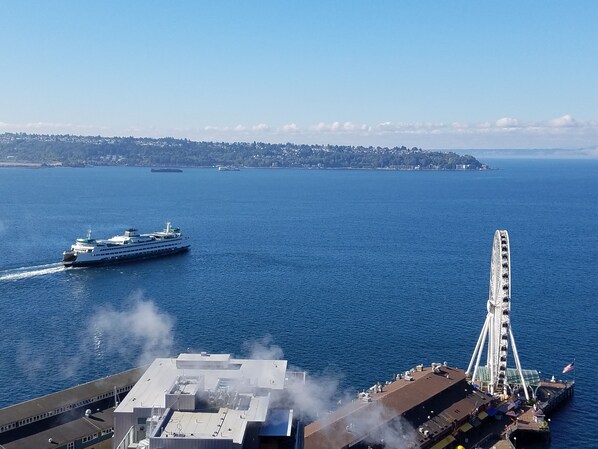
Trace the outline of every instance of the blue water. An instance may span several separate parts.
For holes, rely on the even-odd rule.
[[[213,169],[187,169],[181,174],[158,174],[142,168],[0,169],[0,407],[135,366],[147,355],[205,350],[247,356],[251,341],[280,346],[289,362],[316,376],[326,375],[339,378],[343,389],[356,391],[420,363],[443,362],[466,368],[485,317],[492,240],[495,229],[509,230],[512,256],[512,326],[523,365],[550,377],[575,358],[576,396],[552,421],[553,447],[591,447],[594,443],[597,372],[594,367],[598,328],[598,161],[490,161],[501,170],[484,172],[426,172],[247,170],[221,173]],[[71,243],[91,226],[96,237],[115,236],[131,225],[148,232],[161,228],[168,219],[192,238],[192,251],[186,255],[113,267],[64,270],[56,263]]]

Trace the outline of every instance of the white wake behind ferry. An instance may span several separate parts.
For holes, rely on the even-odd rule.
[[[123,235],[116,236],[103,240],[91,238],[91,229],[85,238],[78,238],[69,250],[64,252],[62,263],[65,267],[70,267],[109,264],[139,259],[160,257],[186,251],[190,248],[188,237],[183,236],[179,228],[172,227],[169,221],[163,231],[146,234],[139,234],[137,230],[133,228],[127,229]]]

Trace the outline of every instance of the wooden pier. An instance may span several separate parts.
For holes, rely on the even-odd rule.
[[[573,396],[575,382],[566,382],[565,381],[541,381],[536,390],[536,403],[532,406],[516,417],[514,422],[505,428],[502,437],[506,440],[511,441],[515,445],[518,438],[521,440],[533,440],[550,441],[550,429],[548,424],[547,415],[554,411]]]

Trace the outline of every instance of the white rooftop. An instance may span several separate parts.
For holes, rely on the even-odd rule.
[[[212,439],[228,439],[238,444],[242,443],[247,422],[265,422],[268,410],[269,396],[252,396],[248,410],[238,410],[227,408],[220,408],[217,413],[201,412],[175,411],[167,422],[160,437],[166,437]]]
[[[231,440],[237,444],[242,444],[247,422],[265,422],[268,414],[271,392],[284,389],[287,364],[287,360],[269,360],[235,359],[228,354],[202,354],[182,354],[175,358],[159,358],[155,360],[115,410],[116,415],[134,415],[136,420],[140,417],[148,417],[157,411],[162,414],[168,409],[173,410],[166,415],[157,438],[210,439]]]
[[[130,392],[114,412],[132,412],[134,408],[142,407],[147,408],[157,407],[166,409],[165,394],[175,384],[177,377],[195,377],[203,380],[203,391],[215,391],[222,379],[233,385],[232,389],[249,390],[256,388],[275,390],[283,390],[287,364],[287,360],[270,360],[236,359],[231,358],[229,354],[182,354],[175,358],[157,358],[150,366]]]

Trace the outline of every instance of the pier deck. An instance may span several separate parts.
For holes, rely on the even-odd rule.
[[[526,439],[530,439],[550,441],[550,429],[546,416],[555,410],[573,396],[575,382],[553,381],[542,380],[536,390],[536,395],[537,401],[535,405],[527,409],[523,413],[516,417],[514,422],[506,428],[503,433],[503,437],[508,440],[512,440],[520,436]]]

